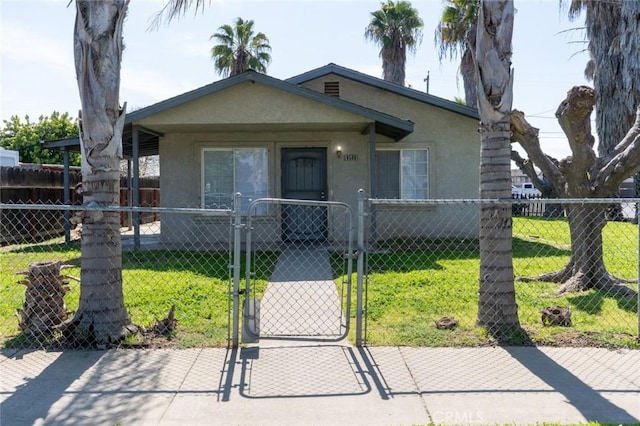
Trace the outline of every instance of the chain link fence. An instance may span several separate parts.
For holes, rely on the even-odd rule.
[[[246,222],[246,269],[245,336],[252,338],[285,338],[302,339],[311,338],[333,341],[343,339],[349,330],[351,288],[353,265],[347,254],[353,253],[354,216],[349,206],[341,203],[275,199],[261,199],[251,204]]]
[[[477,325],[481,277],[490,284],[493,276],[481,276],[479,220],[482,205],[511,209],[530,201],[435,200],[431,201],[363,200],[360,212],[341,204],[309,204],[278,200],[254,201],[251,213],[234,214],[231,209],[127,208],[92,209],[88,207],[30,204],[0,205],[0,337],[5,347],[23,347],[94,346],[93,340],[69,340],[68,325],[80,321],[80,267],[89,271],[81,278],[89,282],[94,274],[111,274],[103,288],[86,287],[86,306],[118,306],[140,330],[119,345],[184,347],[228,345],[235,318],[246,337],[339,337],[347,333],[352,341],[374,345],[428,346],[478,346],[495,344],[497,337]],[[623,205],[632,209],[619,221],[606,220],[605,209],[623,200],[555,200],[561,211],[547,216],[513,216],[511,244],[505,252],[499,241],[486,241],[500,255],[492,260],[516,278],[513,288],[490,288],[500,309],[508,309],[513,297],[519,325],[505,341],[511,344],[565,346],[638,347],[638,226],[634,223],[635,204]],[[101,251],[81,246],[82,233],[97,231],[74,224],[65,236],[65,225],[81,215],[89,218],[101,211],[132,216],[133,228],[115,226],[120,239],[106,230],[107,240],[122,256],[100,258]],[[365,336],[357,336],[357,312],[364,312]],[[357,281],[364,289],[364,299],[357,298]],[[141,225],[141,215],[158,219]],[[513,252],[513,271],[509,271],[508,255]],[[242,302],[235,317],[233,299]],[[96,310],[90,315],[113,314]]]
[[[98,210],[89,207],[31,204],[5,204],[0,207],[0,334],[4,347],[95,347],[91,330],[84,330],[85,339],[70,335],[70,327],[75,321],[106,321],[99,315],[112,315],[107,321],[120,321],[126,326],[129,322],[138,326],[138,332],[118,344],[125,346],[225,346],[228,338],[230,269],[231,210],[172,209],[158,208],[105,208]],[[73,223],[82,215],[85,221],[95,213],[105,214],[115,212],[115,236],[111,229],[95,230],[83,224],[72,225],[65,236],[65,216]],[[99,231],[119,256],[106,256],[105,248],[90,242],[83,247],[80,240],[86,237],[89,242]],[[81,266],[87,270],[82,279],[87,281],[84,304],[89,310],[83,319],[79,314]],[[134,226],[120,227],[118,216],[132,216]],[[158,218],[152,222],[141,224],[141,216]],[[107,275],[96,285],[95,275]],[[118,318],[118,310],[125,313],[125,318]],[[101,310],[99,303],[110,308]]]
[[[503,201],[457,200],[409,201],[372,199],[367,202],[368,232],[366,265],[367,301],[366,310],[367,342],[373,345],[451,346],[475,346],[493,344],[502,339],[503,343],[573,346],[637,347],[640,316],[638,312],[638,227],[635,223],[635,206],[627,200],[554,200],[552,209],[539,208],[540,200],[515,200]],[[480,210],[484,208],[491,214],[501,208],[532,212],[534,202],[538,211],[553,211],[550,215],[528,216],[513,216],[509,246],[502,240],[479,241]],[[489,301],[497,306],[483,307],[496,315],[508,311],[515,303],[519,325],[507,335],[496,336],[477,326],[481,305],[480,295],[483,291],[491,294]],[[621,204],[626,220],[606,221],[606,213],[612,204]],[[480,250],[483,243],[491,254],[484,259],[490,265],[482,270]],[[494,275],[508,273],[504,281]]]

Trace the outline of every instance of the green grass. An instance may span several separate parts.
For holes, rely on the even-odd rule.
[[[477,241],[440,239],[428,241],[388,241],[379,253],[368,254],[367,301],[367,343],[373,345],[449,346],[474,346],[492,344],[494,339],[476,325],[479,258]],[[169,344],[181,347],[224,346],[227,342],[229,267],[230,260],[227,253],[176,251],[143,251],[123,253],[123,285],[126,306],[134,323],[147,327],[165,316],[174,303],[179,329]],[[556,297],[557,284],[538,282],[516,282],[516,294],[523,331],[514,330],[512,343],[560,345],[594,345],[610,347],[640,347],[637,339],[637,301],[616,298],[596,290]],[[79,277],[80,252],[77,244],[66,245],[56,240],[46,243],[0,248],[0,340],[6,344],[22,343],[15,313],[24,301],[24,287],[15,283],[21,278],[14,273],[27,269],[29,264],[36,261],[60,260],[73,266],[64,274]],[[567,262],[571,251],[566,220],[517,217],[514,221],[514,268],[516,276],[530,276],[559,269]],[[636,278],[638,269],[637,260],[638,233],[636,225],[611,221],[604,230],[605,262],[609,271],[621,277]],[[539,310],[552,305],[569,306],[572,310],[573,327],[542,327]],[[278,253],[259,253],[252,272],[257,295],[264,291]],[[71,291],[65,297],[68,310],[73,311],[78,307],[79,283],[70,280]],[[443,316],[453,317],[460,322],[456,330],[437,330],[434,323]],[[344,255],[336,254],[331,258],[338,284],[343,281]],[[355,295],[352,293],[352,319],[355,313]],[[410,248],[405,251],[399,250],[403,245]],[[244,278],[244,263],[240,269]],[[355,292],[355,273],[352,280]]]
[[[492,344],[495,340],[475,324],[477,314],[479,271],[479,255],[477,244],[468,240],[413,241],[411,251],[369,254],[367,261],[369,266],[367,315],[368,343],[374,345],[452,346],[470,346]],[[509,341],[515,344],[567,345],[571,346],[592,345],[611,347],[640,347],[637,340],[637,300],[614,297],[597,290],[557,297],[558,284],[538,282],[516,282],[516,297],[522,330],[515,330]],[[570,243],[566,220],[533,218],[515,218],[514,223],[514,269],[516,276],[531,276],[560,269],[570,258]],[[637,276],[637,226],[628,223],[610,222],[603,233],[605,262],[609,271],[620,277],[633,278]],[[573,327],[543,326],[539,310],[555,305],[571,307]],[[440,330],[435,327],[435,321],[445,316],[455,318],[460,323],[455,330]],[[387,244],[391,247],[407,243],[395,241]]]
[[[123,288],[126,306],[133,323],[147,327],[166,316],[171,306],[175,304],[178,331],[172,344],[182,347],[207,346],[213,347],[227,345],[227,335],[229,280],[229,257],[227,253],[217,253],[178,251],[123,252]],[[62,272],[67,275],[80,277],[78,244],[39,244],[10,249],[3,249],[0,259],[0,339],[15,344],[23,343],[25,338],[20,336],[15,312],[24,302],[25,287],[16,284],[19,278],[14,272],[27,269],[29,264],[37,261],[60,260],[74,266]],[[71,291],[65,296],[67,309],[72,312],[77,309],[79,297],[79,283],[70,280]],[[258,290],[264,289],[271,271],[264,265],[253,272]],[[268,253],[262,257],[274,259],[276,254]],[[244,263],[241,267],[244,272]]]

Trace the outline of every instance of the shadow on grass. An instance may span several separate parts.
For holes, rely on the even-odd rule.
[[[603,309],[605,299],[610,298],[615,299],[619,308],[627,312],[634,313],[638,311],[638,297],[626,297],[618,293],[613,293],[603,290],[593,289],[586,292],[584,292],[572,295],[567,295],[567,300],[571,303],[574,308],[582,311],[588,314],[596,315],[601,313]]]
[[[375,250],[367,254],[368,272],[407,272],[415,270],[442,270],[445,268],[439,263],[445,261],[468,260],[479,260],[479,245],[478,240],[464,239],[438,239],[434,240],[416,239],[397,239],[390,242],[386,241],[379,244]],[[547,244],[513,237],[513,258],[525,258],[569,256],[570,250],[560,248]]]
[[[230,261],[228,252],[208,252],[194,251],[162,250],[152,251],[123,252],[123,270],[129,270],[144,269],[149,271],[162,272],[170,271],[175,272],[187,271],[223,280],[229,279],[229,267]],[[257,279],[268,279],[271,273],[273,265],[278,257],[278,253],[274,252],[261,253],[261,263],[254,267],[253,276]],[[245,271],[245,257],[244,252],[241,256],[241,271]]]
[[[49,252],[56,253],[68,253],[81,250],[79,241],[73,241],[69,243],[49,243],[45,242],[37,243],[31,243],[27,245],[22,244],[20,245],[7,246],[2,248],[3,253],[21,254],[34,253],[45,253]]]
[[[513,241],[512,245],[513,249],[513,257],[516,258],[549,257],[562,256],[568,256],[572,253],[570,249],[562,249],[555,246],[539,242],[522,239],[523,238],[513,237]]]

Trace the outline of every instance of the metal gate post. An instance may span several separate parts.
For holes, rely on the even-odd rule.
[[[637,258],[638,264],[638,284],[639,286],[637,294],[637,338],[640,338],[640,203],[636,202],[636,218],[639,235],[638,233],[638,260]]]
[[[239,344],[239,313],[240,281],[240,274],[241,240],[241,231],[242,227],[241,208],[241,194],[237,192],[234,196],[234,214],[233,259],[233,303],[232,336],[232,344],[233,348],[237,348]]]
[[[364,207],[364,190],[360,189],[358,192],[358,210],[357,215],[358,219],[357,234],[357,268],[356,301],[356,347],[362,347],[362,334],[363,312],[363,288],[364,266],[364,220],[365,216]]]

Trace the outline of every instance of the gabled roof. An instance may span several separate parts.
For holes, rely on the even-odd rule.
[[[389,137],[397,141],[413,132],[414,125],[411,121],[400,118],[317,92],[294,84],[252,71],[247,71],[240,74],[224,79],[135,111],[127,115],[125,123],[125,134],[128,125],[147,117],[232,87],[248,81],[261,84],[330,106],[358,115],[374,122],[376,132]]]
[[[374,123],[376,132],[389,137],[397,141],[412,133],[414,128],[414,123],[403,119],[314,91],[295,84],[252,71],[249,71],[221,80],[126,114],[123,136],[123,154],[125,158],[133,158],[132,129],[134,123],[148,117],[168,110],[198,99],[249,81],[262,84],[360,116]],[[139,135],[139,155],[144,156],[157,154],[160,134],[149,129],[141,128]],[[68,149],[79,152],[79,142],[77,138],[60,141],[51,141],[45,142],[44,147],[51,148]]]
[[[417,101],[422,102],[454,112],[469,117],[479,119],[478,110],[470,107],[416,90],[393,83],[331,63],[329,64],[290,78],[285,81],[298,85],[331,74],[346,78],[364,84],[403,96]]]

